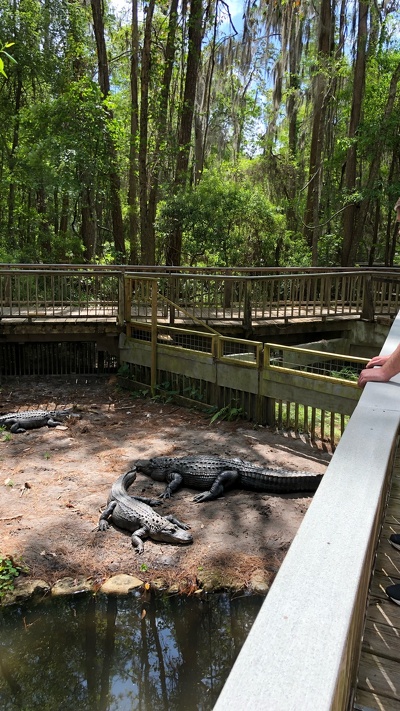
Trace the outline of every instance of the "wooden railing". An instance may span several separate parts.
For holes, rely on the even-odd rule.
[[[112,318],[123,324],[123,275],[117,271],[84,271],[56,269],[48,270],[42,268],[15,270],[0,269],[0,319],[28,318],[65,319],[70,317],[87,320],[101,318]]]
[[[189,406],[200,406],[223,418],[238,416],[258,423],[292,431],[292,435],[304,437],[312,442],[318,439],[327,441],[333,450],[342,435],[348,420],[358,401],[361,392],[356,382],[346,379],[351,370],[354,376],[366,364],[366,359],[315,350],[270,344],[226,337],[214,332],[202,332],[157,324],[147,324],[139,321],[130,324],[130,336],[120,338],[121,384],[142,391],[148,389],[153,395],[182,401]]]
[[[53,319],[71,317],[83,319],[100,318],[113,318],[120,324],[134,320],[150,321],[156,304],[158,320],[171,325],[189,319],[193,321],[239,323],[246,329],[255,323],[282,320],[317,318],[323,319],[343,316],[373,320],[376,315],[394,315],[400,307],[400,271],[376,269],[360,270],[274,268],[186,270],[156,267],[106,267],[77,265],[2,265],[0,269],[0,318],[44,318]],[[157,291],[157,301],[154,300],[153,290]]]

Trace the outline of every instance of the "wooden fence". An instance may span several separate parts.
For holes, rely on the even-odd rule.
[[[258,342],[221,336],[215,332],[208,333],[162,325],[131,322],[129,336],[122,334],[120,338],[120,381],[122,385],[143,391],[148,389],[154,397],[177,399],[187,405],[201,407],[210,413],[210,417],[229,419],[239,416],[262,425],[273,425],[293,432],[312,441],[318,437],[329,442],[333,448],[342,435],[347,421],[358,401],[360,392],[356,382],[346,379],[351,371],[355,378],[366,362],[366,359],[307,349]]]

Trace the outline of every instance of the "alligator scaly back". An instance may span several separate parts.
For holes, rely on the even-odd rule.
[[[199,502],[214,499],[221,495],[227,488],[234,486],[252,490],[278,494],[305,492],[315,492],[323,476],[306,472],[298,472],[282,469],[264,468],[237,458],[222,458],[204,455],[177,458],[173,457],[157,457],[147,460],[137,460],[136,469],[150,476],[157,481],[167,481],[167,488],[161,497],[169,498],[182,484],[205,492],[194,497],[194,501]]]

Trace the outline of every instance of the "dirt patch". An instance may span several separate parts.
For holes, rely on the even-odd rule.
[[[293,495],[277,496],[238,490],[231,490],[218,500],[197,504],[192,501],[195,492],[182,489],[156,509],[162,514],[170,513],[190,525],[194,540],[193,545],[180,547],[147,540],[141,557],[134,552],[129,535],[112,528],[105,532],[97,531],[99,515],[106,502],[112,482],[137,459],[165,455],[211,454],[219,456],[240,457],[258,464],[319,473],[324,472],[331,455],[320,446],[241,421],[210,423],[211,415],[170,404],[137,398],[117,386],[115,378],[108,381],[83,380],[73,383],[56,379],[38,383],[28,380],[4,384],[1,389],[0,414],[23,409],[65,407],[75,404],[82,409],[82,418],[55,429],[42,428],[22,434],[0,434],[1,499],[0,508],[1,554],[21,555],[29,568],[29,577],[42,578],[51,584],[65,576],[89,576],[97,586],[116,573],[129,573],[149,582],[158,580],[188,593],[203,585],[210,587],[251,587],[257,579],[272,581],[311,501],[311,497]],[[139,474],[131,492],[155,498],[166,487]]]

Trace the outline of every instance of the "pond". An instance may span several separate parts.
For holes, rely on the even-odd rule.
[[[212,709],[263,601],[261,596],[243,596],[234,598],[226,594],[213,594],[203,598],[171,596],[165,597],[137,593],[124,597],[93,595],[50,599],[17,607],[3,608],[0,614],[0,707],[2,711],[153,711],[207,711]]]

